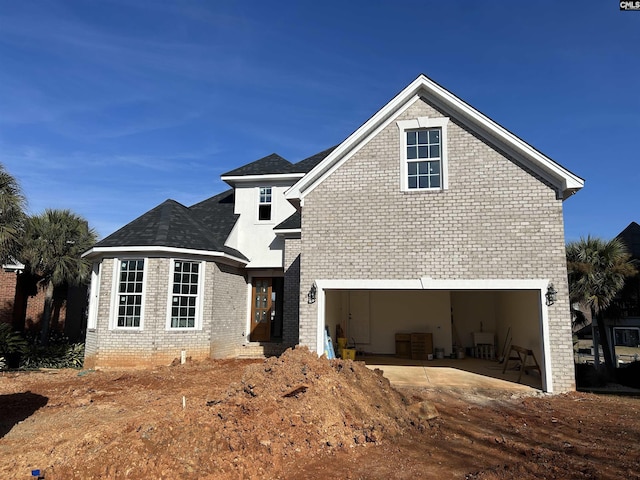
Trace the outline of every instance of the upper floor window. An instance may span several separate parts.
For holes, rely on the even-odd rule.
[[[410,189],[440,188],[441,168],[441,128],[434,128],[432,129],[427,129],[408,131],[406,133],[407,150],[406,155],[407,161],[408,182],[407,186]]]
[[[405,191],[430,190],[446,190],[448,186],[447,139],[447,130],[448,118],[433,118],[421,117],[413,120],[397,121],[401,136],[401,189]]]
[[[171,300],[170,313],[170,328],[196,328],[197,324],[199,292],[199,286],[201,271],[201,263],[177,260],[173,261],[173,276]]]
[[[272,187],[260,187],[259,196],[258,216],[258,220],[262,221],[266,221],[271,220],[272,208]]]
[[[116,327],[140,328],[142,315],[143,295],[144,267],[145,262],[142,258],[132,260],[121,260],[120,265],[117,297],[118,299],[118,310],[116,322]]]

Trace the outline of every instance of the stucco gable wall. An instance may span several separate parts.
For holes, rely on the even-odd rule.
[[[364,146],[305,197],[302,212],[301,289],[307,288],[317,279],[415,279],[426,276],[438,279],[551,279],[558,290],[558,302],[549,310],[555,388],[570,389],[573,384],[573,364],[568,311],[562,204],[552,187],[476,136],[451,118],[448,127],[449,188],[445,193],[400,192],[400,134],[395,120]],[[300,302],[301,343],[315,345],[316,306]],[[448,116],[419,99],[400,116],[397,120]]]

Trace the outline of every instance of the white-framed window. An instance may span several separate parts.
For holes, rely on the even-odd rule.
[[[201,319],[200,308],[202,292],[202,283],[204,276],[204,263],[199,261],[187,261],[179,259],[173,259],[171,262],[171,276],[169,302],[169,308],[168,329],[197,329],[201,328]]]
[[[271,220],[272,216],[272,187],[259,187],[258,219],[260,221],[267,221]]]
[[[144,298],[144,290],[146,259],[121,259],[117,261],[117,269],[116,280],[117,284],[116,297],[116,312],[114,322],[114,327],[119,328],[142,329]]]
[[[448,189],[447,126],[449,119],[445,117],[437,118],[420,117],[416,119],[396,122],[400,130],[401,146],[401,191],[439,191]]]

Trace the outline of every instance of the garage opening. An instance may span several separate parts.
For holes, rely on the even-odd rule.
[[[360,359],[379,357],[378,361],[387,361],[399,364],[416,365],[416,360],[447,359],[457,368],[473,371],[482,370],[484,375],[493,375],[497,378],[505,377],[498,360],[509,355],[509,346],[515,345],[531,351],[542,368],[541,377],[526,380],[539,388],[544,388],[544,351],[541,297],[540,289],[503,289],[497,290],[461,289],[441,290],[341,289],[325,289],[324,322],[336,343],[337,332],[343,332],[349,345],[355,348]],[[411,346],[411,334],[428,334],[414,337],[426,346]],[[487,362],[483,370],[474,359],[481,359]]]

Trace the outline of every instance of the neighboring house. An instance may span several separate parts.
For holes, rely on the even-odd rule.
[[[532,349],[541,363],[543,388],[548,391],[567,391],[575,388],[562,207],[563,201],[584,186],[580,179],[422,74],[339,145],[295,164],[273,154],[222,175],[231,189],[188,208],[170,199],[99,242],[84,255],[94,261],[86,349],[86,366],[136,366],[169,363],[184,350],[189,357],[200,358],[277,353],[290,345],[301,344],[322,353],[325,326],[333,335],[338,324],[359,350],[376,354],[394,354],[397,332],[431,332],[434,345],[449,355],[454,345],[471,348],[476,331],[497,342],[498,352],[509,330],[513,344]],[[551,282],[557,291],[556,303],[547,306],[546,297]]]
[[[40,332],[44,309],[45,293],[43,289],[38,286],[39,277],[29,274],[24,265],[19,262],[2,265],[0,272],[0,322],[12,324],[15,331],[25,331],[35,335]],[[85,340],[85,325],[87,301],[87,286],[68,286],[64,285],[55,288],[51,332],[62,332],[72,342]]]
[[[604,314],[607,319],[607,324],[611,329],[608,333],[614,340],[614,346],[640,347],[640,275],[625,279],[625,284],[622,290],[617,296],[612,305]],[[640,225],[633,221],[617,236],[627,247],[632,259],[636,261],[636,265],[640,265]]]

